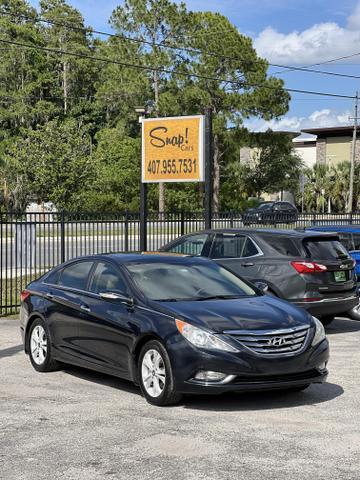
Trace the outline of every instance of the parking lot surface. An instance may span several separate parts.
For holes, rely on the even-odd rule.
[[[330,374],[326,385],[313,385],[302,393],[265,393],[186,397],[179,406],[163,408],[150,406],[141,396],[138,388],[125,381],[70,366],[61,371],[41,374],[34,371],[22,349],[18,321],[13,319],[0,319],[0,478],[5,480],[60,479],[88,480],[103,479],[164,479],[168,480],[263,479],[329,479],[360,480],[360,322],[339,318],[327,330],[331,348]]]

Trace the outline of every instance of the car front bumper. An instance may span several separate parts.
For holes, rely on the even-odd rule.
[[[174,373],[177,392],[192,393],[217,394],[234,391],[251,391],[283,389],[315,383],[325,383],[328,373],[326,366],[329,359],[329,346],[327,338],[315,347],[308,345],[301,353],[289,355],[261,355],[242,349],[237,353],[198,350],[184,341],[171,360]],[[209,382],[196,380],[195,376],[200,370],[218,372],[231,376],[229,382]]]

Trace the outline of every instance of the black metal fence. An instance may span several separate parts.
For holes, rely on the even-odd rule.
[[[19,295],[25,285],[59,263],[78,256],[103,252],[136,251],[140,250],[140,214],[127,212],[102,214],[80,213],[29,213],[17,214],[9,212],[0,213],[0,316],[16,312],[19,304]],[[204,212],[168,212],[166,213],[149,213],[147,224],[147,251],[155,250],[178,236],[203,229],[205,223]],[[245,226],[267,228],[299,228],[315,225],[338,224],[336,225],[360,224],[360,214],[300,214],[296,221],[290,217],[275,217],[265,219],[253,219]],[[221,212],[213,216],[212,228],[235,228],[244,227],[241,214],[236,212]]]

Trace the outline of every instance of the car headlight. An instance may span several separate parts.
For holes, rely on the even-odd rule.
[[[312,342],[312,346],[314,346],[318,344],[326,338],[325,330],[323,325],[316,317],[312,317],[314,321],[315,325],[315,333]]]
[[[211,350],[218,350],[230,352],[237,352],[238,350],[229,344],[225,342],[216,336],[205,331],[188,323],[178,319],[176,319],[175,322],[178,330],[185,338],[187,340],[196,347]]]

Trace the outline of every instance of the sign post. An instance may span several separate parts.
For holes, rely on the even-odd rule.
[[[211,149],[205,141],[205,122],[207,117],[208,133],[211,137],[211,117],[200,115],[192,116],[157,118],[142,118],[142,157],[140,203],[140,249],[145,252],[147,248],[147,183],[174,182],[205,182],[205,196],[210,198],[210,210],[208,199],[205,208],[207,215],[211,215],[211,191],[208,187],[211,183],[211,166],[205,169],[205,158],[211,154]]]

